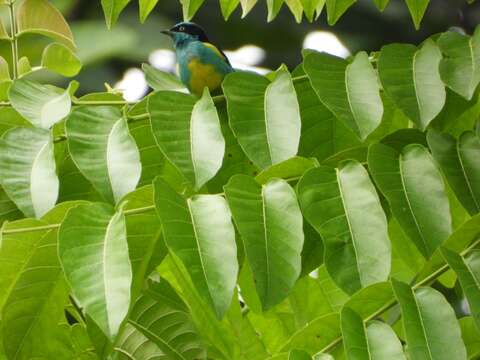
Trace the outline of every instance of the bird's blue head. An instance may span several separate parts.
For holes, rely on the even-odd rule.
[[[176,47],[180,46],[187,43],[191,41],[197,41],[208,42],[208,39],[204,31],[201,27],[194,23],[188,22],[183,22],[176,25],[169,30],[162,31],[163,34],[170,36],[173,40]]]

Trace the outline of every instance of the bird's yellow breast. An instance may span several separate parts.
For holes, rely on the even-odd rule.
[[[223,78],[222,74],[218,73],[213,65],[207,64],[202,63],[198,58],[193,58],[188,64],[190,75],[189,87],[191,92],[192,92],[198,96],[201,96],[205,87],[208,87],[211,92],[216,89],[221,85]]]

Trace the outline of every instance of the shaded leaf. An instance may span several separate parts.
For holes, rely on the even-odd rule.
[[[66,132],[68,140],[68,148],[73,160],[81,172],[92,184],[105,200],[116,204],[126,194],[134,190],[138,183],[141,173],[140,155],[135,142],[128,129],[127,122],[118,108],[106,106],[89,107],[85,106],[79,106],[73,110],[66,122]]]
[[[142,66],[142,70],[144,71],[147,83],[154,91],[167,90],[177,91],[181,92],[188,93],[188,90],[178,77],[173,74],[165,72],[155,68],[149,64],[143,63]]]
[[[294,157],[265,169],[261,172],[255,177],[256,181],[261,184],[265,184],[270,180],[274,178],[280,178],[284,179],[288,181],[298,180],[308,169],[318,166],[318,162],[314,159],[308,159],[300,157]]]
[[[467,359],[473,359],[477,358],[480,353],[480,331],[476,327],[476,325],[472,317],[462,317],[459,321],[462,333],[462,338],[467,350]]]
[[[466,350],[461,338],[460,328],[457,320],[454,311],[441,293],[431,288],[420,288],[414,291],[406,284],[392,279],[392,283],[396,298],[400,305],[402,316],[402,322],[405,334],[409,359],[414,360],[427,359],[444,360],[466,359]]]
[[[4,133],[0,141],[0,181],[4,190],[20,210],[28,217],[41,217],[49,210],[54,207],[58,197],[59,181],[56,172],[56,166],[54,156],[54,148],[52,136],[48,131],[36,128],[15,128]]]
[[[254,279],[256,289],[264,310],[268,309],[277,304],[285,298],[293,287],[301,271],[301,260],[300,255],[304,239],[302,224],[302,218],[294,191],[284,180],[275,179],[262,186],[255,182],[253,178],[243,175],[237,175],[232,177],[224,189],[235,223],[244,243],[246,254]]]
[[[328,271],[339,286],[348,293],[353,293],[361,288],[377,282],[385,281],[388,277],[390,270],[390,243],[388,238],[386,218],[374,187],[370,180],[366,171],[360,164],[354,161],[346,161],[337,169],[321,167],[310,170],[303,176],[298,185],[299,198],[304,216],[321,235],[325,245],[325,264]]]
[[[448,238],[452,231],[450,208],[442,177],[434,163],[430,154],[423,146],[416,144],[408,145],[400,152],[382,144],[376,144],[369,147],[368,162],[370,171],[375,182],[389,202],[392,211],[398,221],[405,232],[424,256],[428,259],[440,244]]]

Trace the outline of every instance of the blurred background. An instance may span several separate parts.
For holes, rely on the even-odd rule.
[[[375,7],[372,0],[360,0],[350,8],[334,27],[327,26],[325,13],[314,24],[304,20],[298,25],[285,4],[277,17],[271,24],[266,22],[267,15],[266,2],[261,0],[245,18],[241,20],[241,10],[239,6],[226,23],[222,17],[218,0],[206,0],[193,20],[205,28],[211,42],[224,49],[235,67],[263,72],[279,67],[283,62],[292,70],[301,60],[301,49],[311,48],[345,57],[360,50],[373,51],[379,50],[384,44],[395,42],[419,43],[430,35],[456,27],[470,34],[480,21],[480,0],[469,6],[465,0],[432,0],[419,31],[415,30],[404,0],[391,0],[383,15]],[[182,19],[180,3],[176,0],[160,1],[145,23],[141,24],[138,19],[138,2],[133,0],[122,13],[118,22],[110,31],[106,28],[99,0],[51,0],[62,12],[69,22],[75,37],[78,49],[78,55],[85,66],[76,78],[81,84],[78,95],[90,92],[103,91],[106,83],[116,88],[125,90],[124,97],[132,101],[143,97],[148,90],[140,65],[145,62],[165,71],[175,71],[175,57],[168,38],[160,34],[160,30],[168,28]],[[20,56],[26,55],[31,59],[40,61],[42,49],[49,40],[38,36],[21,37]],[[45,73],[35,75],[64,87],[68,80]],[[0,44],[0,54],[9,52],[7,44]]]

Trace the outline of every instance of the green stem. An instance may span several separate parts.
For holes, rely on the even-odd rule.
[[[9,42],[10,40],[11,45],[12,57],[13,79],[17,79],[18,75],[18,50],[17,31],[15,14],[14,9],[14,1],[12,0],[8,2],[10,19],[10,25],[11,32]]]

